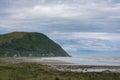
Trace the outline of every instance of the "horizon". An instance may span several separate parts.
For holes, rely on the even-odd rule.
[[[120,6],[120,1],[116,0],[65,0],[38,0],[10,0],[0,0],[0,34],[3,34],[13,32],[21,32],[19,31],[26,32],[37,32],[42,33],[46,35],[51,39],[57,43],[66,51],[71,55],[74,56],[88,55],[89,56],[118,56],[120,57]]]

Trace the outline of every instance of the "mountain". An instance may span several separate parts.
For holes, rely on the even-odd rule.
[[[13,32],[11,33],[0,35],[0,56],[3,57],[18,57],[16,56],[24,57],[22,56],[29,57],[50,57],[61,56],[65,56],[63,57],[69,56],[61,47],[50,39],[45,35],[41,33],[33,32]]]

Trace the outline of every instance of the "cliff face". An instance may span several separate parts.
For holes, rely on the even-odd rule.
[[[65,57],[69,56],[60,46],[50,39],[45,35],[41,33],[31,32],[15,32],[11,33],[2,35],[0,35],[0,56],[2,57],[6,56],[7,57],[17,56],[36,57],[50,57],[61,56]]]

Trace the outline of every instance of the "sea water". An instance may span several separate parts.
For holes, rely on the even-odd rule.
[[[44,61],[48,61],[51,62],[49,61],[53,62],[52,61],[56,62],[59,61],[66,62],[70,63],[74,65],[93,65],[108,66],[120,66],[120,57],[115,56],[117,57],[110,56],[112,57],[102,57],[96,56],[98,57],[90,56],[82,56],[80,57],[50,57],[38,58],[34,58],[31,60],[36,61],[42,61],[40,60]]]

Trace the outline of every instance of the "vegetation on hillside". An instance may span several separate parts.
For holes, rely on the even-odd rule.
[[[51,69],[44,65],[43,65],[36,63],[31,63],[25,62],[27,63],[20,63],[12,64],[0,63],[0,80],[120,80],[120,73],[104,73],[106,72],[99,73],[94,73],[96,72],[90,73],[86,73],[70,72],[62,72],[54,70]]]
[[[0,56],[3,57],[11,57],[15,56],[13,57],[20,56],[27,56],[28,58],[28,56],[32,57],[30,56],[42,57],[57,56],[69,56],[61,47],[50,39],[45,35],[41,33],[31,32],[15,32],[11,33],[2,35],[0,35]]]

